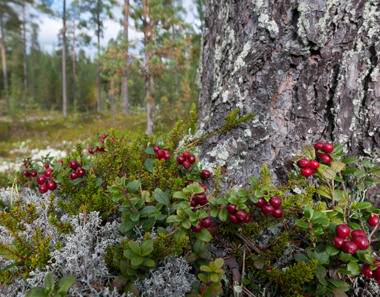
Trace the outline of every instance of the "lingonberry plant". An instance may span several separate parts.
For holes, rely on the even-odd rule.
[[[60,249],[72,246],[64,238],[86,226],[86,217],[95,216],[100,218],[95,233],[112,223],[117,233],[111,243],[99,243],[96,254],[101,253],[104,272],[108,280],[110,275],[117,276],[107,281],[90,283],[75,268],[73,274],[79,284],[99,293],[134,296],[155,294],[152,286],[157,285],[162,290],[161,282],[154,283],[163,262],[170,263],[169,259],[183,256],[193,268],[179,275],[172,276],[185,284],[189,281],[188,296],[232,296],[251,291],[258,295],[268,283],[278,284],[269,288],[273,294],[291,296],[346,296],[352,279],[362,275],[380,282],[380,271],[376,256],[370,247],[379,224],[379,210],[364,200],[366,189],[379,181],[379,167],[354,157],[344,158],[343,146],[324,143],[303,146],[303,155],[292,157],[295,167],[285,184],[275,184],[266,165],[262,166],[261,176],[247,177],[249,186],[237,187],[232,186],[223,192],[220,182],[222,178],[221,169],[204,168],[197,156],[196,145],[207,139],[229,130],[250,119],[252,115],[237,119],[238,110],[232,113],[221,128],[196,139],[184,133],[194,129],[196,115],[194,107],[188,119],[178,122],[173,130],[166,135],[158,133],[153,136],[144,135],[134,140],[121,136],[114,130],[100,134],[88,149],[78,143],[66,158],[56,162],[49,156],[40,160],[25,159],[22,171],[10,179],[12,186],[11,202],[0,200],[0,224],[10,237],[0,243],[0,252],[7,265],[0,264],[0,282],[11,287],[15,281],[24,278],[30,280],[43,272],[58,271],[69,265],[69,258],[60,263],[55,262],[56,255]],[[13,188],[21,192],[26,187],[37,189],[42,196],[44,203],[24,203],[19,196],[13,200]],[[43,222],[55,230],[48,234],[30,227],[41,221],[41,214],[47,219]],[[166,291],[168,296],[185,296],[172,291]],[[165,290],[177,287],[169,284]],[[150,292],[143,291],[149,284]],[[55,288],[49,284],[50,293]]]

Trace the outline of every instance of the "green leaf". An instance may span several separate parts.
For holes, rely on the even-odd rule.
[[[204,250],[205,246],[205,242],[199,239],[197,239],[194,244],[193,247],[195,254],[199,254]]]
[[[322,176],[323,177],[327,179],[333,180],[335,178],[336,174],[334,170],[333,170],[329,167],[325,165],[321,164],[320,165],[318,169],[317,169],[318,171]]]
[[[162,227],[158,227],[157,230],[157,232],[165,235],[169,234],[169,233],[166,229]]]
[[[342,290],[338,288],[334,288],[331,292],[332,293],[334,297],[348,297]]]
[[[347,283],[343,281],[339,281],[331,279],[328,279],[328,283],[329,282],[339,289],[343,291],[344,291],[344,292],[349,290],[349,287]]]
[[[138,213],[133,213],[130,215],[130,219],[135,222],[139,220],[140,217],[140,213],[136,212]]]
[[[305,221],[299,219],[298,218],[295,222],[298,227],[302,229],[306,230],[310,229],[309,228],[308,222],[307,224]]]
[[[154,148],[149,147],[147,149],[146,147],[145,153],[154,155],[157,153],[152,149]]]
[[[203,241],[208,242],[212,239],[212,237],[210,233],[210,232],[205,229],[202,229],[201,232],[192,234],[195,235],[193,236]]]
[[[243,189],[239,189],[237,193],[238,196],[241,197],[247,197],[248,196],[247,191],[246,191]]]
[[[137,288],[132,282],[128,282],[123,288],[123,291],[126,293],[130,293],[134,295],[136,297],[140,296],[139,295],[139,292]]]
[[[221,269],[224,264],[224,260],[221,258],[219,258],[214,261],[214,262],[216,270]]]
[[[102,178],[96,178],[95,180],[95,184],[96,186],[100,186],[103,182]]]
[[[333,256],[339,253],[341,251],[332,246],[328,245],[326,248],[326,252],[329,256]]]
[[[181,228],[174,234],[174,240],[177,241],[178,241],[183,238],[186,234],[186,233],[185,229]]]
[[[154,267],[155,263],[152,259],[146,258],[144,258],[143,264],[148,267]]]
[[[54,286],[55,282],[53,274],[49,273],[45,276],[44,282],[45,292],[49,294],[54,290]]]
[[[157,219],[155,218],[157,217],[151,217],[151,218],[144,220],[141,225],[143,229],[144,230],[146,231],[152,228],[155,224]]]
[[[316,260],[321,264],[325,264],[329,259],[329,255],[325,252],[319,253],[315,252],[314,255]]]
[[[298,262],[304,262],[308,264],[310,264],[310,260],[306,255],[299,253],[297,253],[294,258],[296,258],[294,259]]]
[[[136,266],[134,267],[141,265],[144,261],[144,259],[142,257],[136,256],[132,258],[131,261],[132,266]]]
[[[156,141],[156,145],[158,145],[160,147],[166,146],[165,145],[163,137],[159,136],[161,137],[158,137]]]
[[[122,222],[124,223],[120,224],[119,228],[120,232],[124,234],[126,233],[134,227],[137,223],[135,222]]]
[[[365,168],[366,170],[367,171],[373,167],[373,164],[370,162],[366,160],[362,160],[361,162]]]
[[[336,154],[337,154],[343,151],[343,146],[339,144],[335,144],[334,147],[333,153]]]
[[[315,160],[315,148],[311,145],[306,145],[302,147],[302,151],[306,157],[306,158],[311,160]]]
[[[186,229],[190,229],[191,225],[191,223],[189,219],[187,219],[181,222],[182,227],[184,227]]]
[[[365,171],[359,170],[355,170],[357,171],[353,172],[353,176],[359,179],[365,177],[367,175]]]
[[[314,211],[313,210],[310,206],[306,206],[304,209],[304,215],[307,220],[310,220],[313,216]]]
[[[319,187],[319,188],[316,189],[316,193],[324,197],[332,199],[331,198],[331,197],[330,193],[326,192],[327,191],[321,190],[323,189]]]
[[[154,162],[155,160],[151,158],[147,158],[144,163],[145,168],[150,172],[152,173],[154,168]]]
[[[25,296],[26,297],[47,297],[48,295],[48,293],[45,293],[45,289],[41,287],[38,287],[34,288],[29,291],[28,292]]]
[[[135,191],[137,189],[138,189],[141,184],[141,182],[137,181],[132,181],[134,182],[129,182],[127,185],[128,190],[129,188],[129,193],[131,193]]]
[[[249,199],[254,203],[257,203],[259,198],[257,197],[253,194],[251,195],[249,195]]]
[[[188,199],[188,198],[184,193],[180,192],[176,192],[173,194],[173,198],[180,199]]]
[[[227,220],[229,216],[229,215],[228,211],[224,208],[219,212],[219,220],[223,222],[227,221]]]
[[[141,248],[138,243],[137,243],[134,241],[129,241],[129,246],[134,253],[138,255],[141,255],[142,253]]]
[[[329,220],[328,220],[325,218],[318,218],[316,219],[312,219],[311,222],[313,225],[321,224],[324,227],[328,227],[329,225]]]
[[[126,277],[122,275],[121,276],[117,276],[112,283],[113,287],[117,288],[118,289],[122,287],[128,282],[129,278]]]
[[[319,278],[322,278],[326,275],[326,271],[327,272],[325,267],[320,265],[318,265],[316,269],[315,275]]]
[[[64,296],[66,295],[68,290],[71,286],[77,282],[77,279],[72,275],[64,275],[59,281],[57,287],[57,291],[56,293],[61,295]]]
[[[118,193],[122,190],[118,187],[116,186],[111,186],[108,190],[110,191],[108,192],[114,193]]]
[[[170,203],[170,199],[166,194],[165,192],[159,191],[156,190],[153,194],[154,199],[158,202],[164,205],[168,206]]]
[[[145,256],[149,254],[153,251],[153,241],[151,240],[146,240],[141,246],[142,255]]]
[[[342,162],[346,164],[355,163],[356,163],[360,160],[358,158],[354,157],[349,157],[342,160]]]
[[[255,268],[259,270],[263,269],[263,268],[265,264],[264,260],[260,259],[256,259],[258,260],[254,260],[253,265],[254,263]]]
[[[339,254],[339,258],[344,262],[348,262],[352,260],[352,255],[350,254],[344,253],[343,251]]]
[[[147,206],[143,208],[140,212],[141,217],[142,216],[148,214],[154,213],[157,209],[156,206],[149,205],[151,206]]]
[[[112,200],[112,201],[116,202],[125,197],[125,194],[121,193],[113,195]]]
[[[337,173],[343,169],[346,165],[346,164],[339,161],[333,161],[331,164],[331,169],[332,169]]]
[[[372,208],[372,204],[369,202],[361,202],[357,204],[356,207],[360,209],[370,209]]]
[[[125,250],[123,254],[126,258],[131,260],[132,259],[137,256],[136,253],[135,253],[130,249],[126,249],[128,250]]]
[[[84,177],[82,178],[78,178],[74,180],[71,181],[72,186],[73,185],[76,185],[82,182],[83,181],[87,180],[88,179]]]
[[[211,281],[215,283],[219,281],[219,275],[215,273],[211,274],[209,275],[211,276],[209,276],[211,280]]]
[[[201,273],[199,275],[198,273],[198,278],[202,281],[206,283],[208,283],[208,279],[207,276]]]
[[[14,267],[18,266],[22,266],[23,264],[23,262],[19,261],[21,262],[15,262],[9,265],[8,265],[2,269],[0,269],[0,271],[4,271],[3,272],[8,270]],[[0,253],[1,256],[3,254],[1,253]]]
[[[350,261],[347,267],[347,268],[352,274],[353,275],[358,275],[360,273],[360,269],[359,265],[355,262]]]
[[[342,170],[342,174],[345,175],[347,175],[352,173],[356,171],[357,170],[358,170],[357,168],[353,167],[346,167]]]
[[[258,179],[252,176],[248,177],[248,179],[253,189],[257,190],[258,188],[258,186],[260,182]]]
[[[203,265],[201,267],[200,265],[200,270],[203,271],[208,272],[212,272],[213,271],[209,266]]]

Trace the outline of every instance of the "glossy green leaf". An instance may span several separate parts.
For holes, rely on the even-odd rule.
[[[147,231],[149,230],[155,225],[156,221],[156,217],[151,217],[151,218],[143,220],[141,225],[143,229],[143,230]]]
[[[347,267],[347,268],[352,274],[353,275],[358,275],[360,273],[360,269],[359,265],[355,262],[350,261]]]
[[[205,229],[202,229],[201,232],[197,233],[193,233],[194,237],[195,237],[203,241],[208,242],[212,239],[212,237],[210,233],[210,232]]]
[[[191,225],[191,223],[189,219],[187,219],[181,222],[182,227],[184,227],[186,229],[190,229]]]
[[[170,199],[166,194],[165,192],[159,191],[156,190],[153,194],[154,199],[158,202],[162,204],[167,206],[168,205],[170,204]]]
[[[318,171],[322,176],[323,177],[327,179],[332,180],[335,178],[336,174],[334,170],[327,166],[322,164],[321,163],[318,169],[317,169]]]
[[[220,210],[219,215],[219,220],[223,222],[227,221],[227,220],[229,216],[229,212],[224,208]]]
[[[315,160],[315,148],[311,145],[306,145],[302,147],[302,151],[306,157],[306,158],[311,160]]]
[[[144,265],[148,267],[154,267],[155,265],[155,263],[152,259],[144,258],[143,265]]]
[[[77,279],[72,275],[65,275],[59,280],[56,293],[61,295],[64,296],[66,295],[68,290],[71,286],[77,282]]]
[[[315,275],[319,278],[323,278],[326,274],[327,272],[325,267],[321,265],[318,265],[316,269]]]
[[[338,161],[333,161],[331,164],[331,169],[335,171],[337,173],[343,169],[346,165],[345,163]]]
[[[306,206],[304,209],[304,215],[307,220],[310,220],[313,216],[314,211],[313,210],[310,206]]]
[[[154,159],[150,158],[147,158],[144,163],[145,168],[150,172],[152,173],[154,168]]]
[[[154,155],[157,153],[152,149],[154,148],[148,147],[145,151],[145,153]]]
[[[294,259],[298,262],[304,262],[308,264],[310,264],[310,260],[306,255],[299,253],[297,253],[294,258],[296,258]]]
[[[357,171],[353,172],[353,176],[357,178],[362,178],[366,176],[367,175],[365,171],[359,170],[355,170]]]
[[[131,259],[131,263],[133,267],[134,266],[136,267],[140,265],[144,262],[144,259],[141,257],[136,257],[138,256],[134,257]]]
[[[45,276],[44,281],[44,285],[46,294],[47,293],[51,293],[54,289],[55,282],[54,277],[52,273],[49,273]]]
[[[248,177],[248,179],[252,187],[252,188],[256,190],[257,189],[260,182],[258,179],[252,176]]]
[[[140,217],[140,213],[136,212],[137,213],[133,213],[130,215],[130,219],[135,222],[139,220]]]
[[[360,160],[358,158],[354,157],[349,157],[342,160],[342,162],[346,164],[355,163],[356,163]]]
[[[309,227],[308,223],[307,223],[304,221],[299,219],[298,218],[295,222],[298,227],[305,230],[309,229]]]
[[[137,223],[135,222],[124,222],[120,224],[119,228],[120,232],[124,234],[133,228]]]
[[[176,192],[173,194],[173,198],[180,199],[188,199],[188,198],[184,193],[180,192]]]
[[[134,241],[129,241],[129,246],[134,253],[138,255],[142,255],[140,254],[142,253],[140,245]]]

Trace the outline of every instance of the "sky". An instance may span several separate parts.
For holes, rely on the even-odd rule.
[[[39,13],[39,42],[42,49],[51,54],[54,48],[58,43],[58,34],[62,27],[62,19],[55,19],[44,14]],[[122,28],[118,20],[123,17],[122,12],[120,7],[115,7],[112,11],[115,17],[115,20],[106,20],[105,23],[104,37],[100,41],[102,47],[107,47],[108,41],[112,38],[116,38],[119,32]],[[183,0],[183,6],[187,12],[186,21],[187,22],[192,24],[195,20],[194,19],[194,15],[195,9],[192,3],[192,0]],[[95,57],[97,51],[96,46],[90,46],[85,48],[86,54],[88,56]],[[129,30],[129,38],[134,39],[141,37],[141,33],[137,32],[131,28]],[[93,37],[92,42],[96,44],[96,35],[92,32],[88,33]],[[68,0],[66,4],[68,8],[72,0]]]

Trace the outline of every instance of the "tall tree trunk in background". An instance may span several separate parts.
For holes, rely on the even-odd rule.
[[[215,130],[224,123],[226,115],[236,108],[240,109],[240,116],[253,112],[254,118],[246,124],[219,137],[211,138],[200,146],[200,157],[204,167],[214,170],[221,165],[223,173],[227,173],[223,179],[223,186],[236,185],[245,186],[249,175],[259,176],[261,163],[267,163],[279,181],[284,181],[291,166],[290,157],[300,153],[301,145],[327,141],[342,144],[349,155],[361,156],[380,161],[380,76],[379,71],[380,37],[380,2],[376,0],[328,1],[300,0],[278,0],[274,6],[269,0],[254,1],[248,0],[234,1],[208,0],[206,4],[205,28],[197,84],[200,89],[198,133]]]
[[[73,27],[73,49],[72,53],[73,67],[73,97],[74,107],[74,111],[75,113],[77,108],[76,93],[76,69],[75,71],[76,61],[75,44],[75,19],[72,21],[74,22]]]
[[[145,74],[145,94],[146,108],[147,126],[146,133],[151,136],[152,132],[153,125],[152,118],[152,106],[150,88],[150,78],[152,74],[150,69],[149,67],[149,63],[151,58],[151,54],[147,51],[146,45],[149,43],[150,39],[149,39],[152,35],[149,36],[148,17],[148,8],[147,5],[149,4],[144,1],[143,4],[143,15],[142,13],[143,21],[143,27],[145,46],[145,67],[146,65]]]
[[[97,21],[98,27],[97,32],[98,46],[97,44],[98,52],[97,71],[98,89],[97,88],[98,94],[97,111],[100,112],[101,112],[101,89],[100,82],[101,84],[100,73],[100,63],[99,59],[100,49],[100,23],[99,25],[100,19],[100,13],[99,8],[100,10],[99,3],[100,3],[98,0],[98,4]]]
[[[124,78],[122,82],[122,91],[123,97],[122,110],[124,114],[128,115],[129,113],[129,104],[128,83],[128,71],[127,69]],[[128,20],[129,14],[129,0],[124,0],[124,18],[123,37],[125,42],[128,42],[128,32],[129,24]],[[126,51],[126,55],[128,55],[128,45],[125,51]],[[127,62],[127,58],[126,57],[125,62]]]
[[[23,12],[23,61],[24,79],[24,86],[25,106],[27,106],[27,87],[28,89],[27,80],[27,58],[26,49],[27,51],[26,44],[26,22],[25,5],[25,1],[23,1],[22,14]]]
[[[67,107],[67,99],[66,78],[66,29],[66,0],[63,0],[63,19],[62,40],[62,76],[63,96],[63,115],[65,118],[68,114]]]
[[[9,110],[10,108],[9,94],[8,87],[8,77],[7,68],[6,51],[5,38],[3,24],[3,19],[1,18],[0,17],[1,36],[1,47],[2,63],[3,75],[4,81],[4,85],[6,100],[7,109]]]
[[[149,135],[153,134],[152,133],[152,123],[151,112],[152,106],[150,100],[150,93],[149,78],[147,75],[145,78],[145,92],[146,108],[147,126],[146,133]]]

